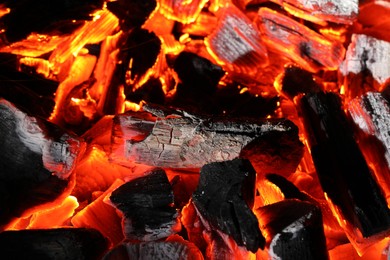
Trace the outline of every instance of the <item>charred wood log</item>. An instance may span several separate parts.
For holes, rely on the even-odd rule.
[[[285,70],[282,78],[280,84],[281,89],[279,90],[289,98],[292,99],[296,96],[302,93],[306,93],[317,92],[321,91],[321,87],[315,82],[313,78],[313,74],[298,67],[292,66],[288,66]]]
[[[390,229],[390,213],[385,199],[378,185],[374,180],[370,170],[360,150],[353,137],[353,133],[342,108],[340,99],[336,94],[319,92],[315,94],[306,94],[300,101],[300,107],[302,111],[309,142],[313,159],[321,185],[335,214],[346,221],[339,224],[345,229],[351,241],[356,241],[355,245],[359,250],[359,245],[363,239]]]
[[[0,234],[0,249],[2,253],[2,257],[8,259],[64,259],[100,259],[104,253],[108,248],[108,244],[105,238],[97,231],[93,229],[75,228],[66,228],[61,229],[39,229],[33,230],[5,231]]]
[[[390,113],[390,106],[388,101],[379,92],[368,92],[362,96],[354,99],[348,104],[348,111],[357,128],[357,135],[359,139],[359,145],[361,148],[370,165],[374,166],[374,171],[377,181],[385,191],[387,199],[390,195]]]
[[[177,218],[179,214],[176,209],[171,206],[174,202],[172,189],[165,173],[162,169],[155,169],[146,176],[132,180],[124,184],[111,193],[110,200],[124,215],[122,223],[124,235],[128,239],[133,239],[141,241],[152,241],[167,237],[179,231],[181,227]]]
[[[266,234],[267,240],[267,246],[269,249],[269,256],[273,259],[328,259],[328,255],[322,220],[321,210],[313,204],[296,200],[286,200],[266,206],[256,210],[256,214],[258,215],[261,229]]]
[[[12,1],[1,1],[4,6],[11,9],[11,12],[1,17],[0,22],[3,25],[1,29],[5,30],[4,35],[8,43],[12,43],[23,39],[33,32],[43,34],[53,32],[69,33],[82,24],[79,22],[73,23],[72,20],[80,21],[81,20],[91,20],[91,15],[94,11],[103,7],[103,0],[91,0],[80,2],[76,0],[57,1],[43,0],[38,3],[30,0]]]
[[[222,118],[207,118],[195,116],[182,111],[172,110],[164,110],[144,105],[144,110],[149,110],[152,114],[144,112],[130,112],[126,114],[116,116],[114,120],[113,135],[113,147],[111,156],[113,160],[124,164],[128,161],[160,167],[175,168],[199,168],[207,163],[234,159],[240,156],[250,160],[256,169],[267,172],[281,173],[294,172],[300,160],[302,153],[302,145],[299,140],[297,127],[290,121],[285,119],[267,120],[250,120],[234,118],[230,119]]]
[[[335,23],[352,24],[357,17],[359,9],[359,1],[355,0],[338,1],[336,0],[308,0],[304,1],[300,0],[271,0],[281,5],[289,12],[296,16],[316,22],[319,19],[326,22],[327,21]]]
[[[233,237],[237,244],[245,247],[252,252],[256,252],[259,248],[263,248],[265,240],[258,227],[258,222],[250,207],[253,207],[255,190],[256,172],[248,160],[236,159],[235,160],[208,164],[202,167],[200,174],[200,178],[197,190],[193,193],[193,203],[200,214],[215,228]]]
[[[261,8],[258,13],[256,20],[263,37],[262,38],[267,46],[267,47],[287,56],[290,59],[295,62],[308,71],[315,72],[324,67],[328,69],[337,70],[344,57],[345,50],[342,44],[336,41],[331,41],[305,26],[290,18],[268,8]]]
[[[378,91],[383,84],[390,79],[390,43],[365,35],[354,34],[352,37],[352,41],[348,48],[345,59],[340,66],[340,70],[344,77],[344,85],[346,88],[347,97],[354,98],[363,94],[369,91]]]
[[[0,157],[1,203],[0,225],[4,225],[12,219],[16,217],[21,217],[25,211],[35,206],[45,203],[53,201],[63,193],[68,186],[69,181],[78,157],[84,146],[83,142],[60,129],[58,127],[38,118],[31,117],[26,114],[7,101],[0,99]]]
[[[167,260],[186,259],[203,260],[203,256],[197,247],[191,243],[183,240],[181,241],[171,241],[167,241],[155,242],[145,242],[136,244],[134,243],[124,243],[114,248],[105,255],[103,259],[105,260],[124,259],[146,259]]]
[[[249,75],[253,75],[257,72],[259,67],[264,67],[268,61],[268,56],[266,48],[263,45],[260,33],[254,24],[238,8],[230,4],[229,7],[224,8],[219,15],[219,21],[217,27],[205,40],[206,45],[217,60],[226,69],[239,73],[245,73]]]

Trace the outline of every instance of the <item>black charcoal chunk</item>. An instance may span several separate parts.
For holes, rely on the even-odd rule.
[[[29,259],[52,260],[89,259],[100,259],[108,248],[108,242],[97,230],[81,228],[63,228],[59,229],[45,229],[10,231],[5,231],[0,234],[0,248],[2,256],[2,259]]]
[[[176,209],[172,207],[174,201],[172,188],[163,169],[155,169],[146,176],[135,179],[124,184],[114,191],[112,193],[110,197],[111,202],[124,214],[123,222],[123,228],[126,238],[144,241],[152,241],[166,237],[178,231],[177,229],[178,225],[177,220],[178,214]]]
[[[199,250],[194,245],[187,242],[171,241],[163,241],[159,242],[150,242],[136,243],[123,243],[109,251],[104,257],[103,260],[111,260],[120,259],[124,260],[139,259],[170,260],[183,259],[187,259],[202,260],[203,258]]]
[[[267,247],[269,247],[269,253],[271,258],[284,260],[291,259],[309,260],[310,259],[324,260],[328,259],[328,255],[323,227],[321,210],[313,204],[296,200],[285,200],[280,202],[265,206],[256,210],[258,216],[261,221],[261,229],[268,234],[267,241]]]
[[[40,0],[39,2],[28,0],[20,0],[16,1],[10,0],[0,2],[6,7],[11,9],[11,12],[0,18],[1,29],[5,30],[4,34],[7,41],[11,43],[24,39],[32,32],[44,34],[45,33],[69,33],[83,23],[73,21],[91,20],[93,12],[103,7],[103,0],[87,0],[83,1],[73,0]]]
[[[187,52],[181,52],[176,59],[174,63],[174,69],[177,73],[182,83],[188,88],[190,88],[199,92],[210,93],[214,93],[216,89],[218,83],[224,74],[223,69],[219,66],[214,64],[210,61],[193,53]]]
[[[328,93],[320,92],[318,93],[305,95],[300,101],[300,108],[302,112],[313,159],[321,185],[324,191],[333,204],[338,208],[346,221],[351,225],[362,233],[363,237],[368,237],[377,234],[390,228],[390,213],[385,199],[378,185],[374,180],[367,164],[358,146],[353,137],[352,130],[343,110],[339,96],[333,93]]]
[[[250,162],[244,159],[233,159],[235,160],[207,164],[201,168],[199,184],[193,195],[193,201],[200,214],[215,228],[231,236],[239,246],[244,246],[250,251],[255,252],[260,248],[264,248],[265,240],[258,227],[258,221],[251,209],[254,199],[256,173]]]
[[[0,219],[0,225],[4,225],[15,217],[21,217],[24,211],[33,207],[44,203],[53,201],[62,194],[68,185],[68,180],[72,172],[79,153],[83,145],[81,141],[74,137],[68,134],[58,127],[38,118],[30,117],[7,101],[0,99],[0,206],[1,210]]]
[[[148,18],[151,13],[156,9],[157,3],[155,0],[119,0],[115,1],[111,1],[107,2],[107,9],[117,16],[120,21],[120,26],[123,31],[127,31],[135,27],[138,27],[144,24],[144,23]]]
[[[134,91],[129,88],[126,92],[126,99],[133,102],[138,103],[142,101],[153,104],[163,105],[165,102],[165,94],[162,88],[164,88],[163,87],[159,79],[157,78],[152,77],[145,83]]]
[[[282,80],[282,91],[285,95],[291,99],[301,93],[306,93],[317,92],[321,91],[320,86],[315,82],[313,78],[313,74],[298,67],[292,66],[288,66],[285,70]]]

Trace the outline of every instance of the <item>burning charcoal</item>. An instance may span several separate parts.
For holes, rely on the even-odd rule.
[[[351,101],[348,106],[348,111],[358,129],[359,144],[370,164],[375,168],[374,172],[379,183],[385,191],[386,197],[390,197],[390,142],[389,138],[390,128],[390,108],[389,103],[379,92],[369,92],[364,95]]]
[[[124,238],[122,231],[121,222],[120,218],[116,212],[116,209],[104,201],[109,194],[114,190],[124,183],[124,182],[120,180],[116,180],[110,187],[95,200],[79,212],[72,218],[71,222],[74,227],[83,228],[81,227],[89,228],[93,228],[99,231],[103,235],[111,241],[111,246],[114,246],[121,242]]]
[[[155,259],[168,260],[185,259],[202,260],[204,259],[201,253],[197,247],[191,243],[183,240],[181,241],[171,241],[167,241],[155,242],[131,243],[124,243],[114,248],[110,251],[104,256],[103,260],[125,259]]]
[[[0,226],[5,224],[14,218],[23,216],[24,212],[38,205],[53,201],[60,196],[68,196],[64,192],[68,186],[68,181],[73,170],[79,154],[83,149],[83,143],[79,140],[71,136],[55,126],[41,119],[28,116],[20,110],[10,103],[4,100],[0,100],[0,168],[1,190],[2,198],[0,204],[2,211],[0,217]]]
[[[193,88],[200,92],[214,93],[218,84],[218,83],[224,74],[224,72],[221,67],[215,65],[210,61],[195,54],[187,52],[181,52],[176,59],[174,64],[174,68],[178,75],[182,83],[191,88]]]
[[[1,3],[12,10],[7,14],[0,18],[0,22],[3,26],[5,36],[8,42],[11,43],[24,39],[32,32],[44,34],[52,32],[59,33],[68,33],[81,25],[81,23],[73,22],[71,20],[90,20],[93,12],[103,7],[103,0],[91,0],[80,2],[76,0],[69,0],[65,1],[61,0],[56,1],[50,0],[42,0],[38,3],[34,1],[28,0],[13,1],[7,0]]]
[[[249,159],[256,168],[266,167],[272,172],[279,173],[294,172],[300,160],[302,153],[302,145],[299,140],[297,127],[291,122],[285,119],[265,120],[250,120],[234,118],[206,118],[194,116],[182,111],[155,109],[149,106],[144,106],[144,110],[150,110],[157,118],[146,112],[130,112],[126,114],[116,116],[114,120],[113,137],[113,147],[111,158],[118,163],[125,164],[129,161],[158,167],[177,168],[199,168],[207,163],[234,159],[240,156]]]
[[[306,1],[298,0],[271,0],[281,5],[288,11],[294,15],[315,22],[319,20],[345,24],[351,24],[357,17],[359,6],[359,1],[355,0],[346,0],[342,1],[332,0],[304,0]]]
[[[292,99],[299,94],[302,93],[318,92],[322,90],[319,85],[314,81],[312,73],[301,69],[301,68],[293,66],[288,66],[285,70],[283,77],[281,81],[281,90],[288,98]]]
[[[277,186],[281,191],[286,199],[297,199],[302,201],[306,201],[309,199],[308,195],[307,195],[303,193],[292,183],[286,179],[282,176],[275,174],[266,174],[266,179]]]
[[[202,167],[200,174],[200,179],[197,190],[193,193],[193,202],[199,212],[214,228],[222,231],[233,237],[237,244],[241,246],[245,246],[250,251],[255,252],[260,248],[264,248],[264,238],[258,228],[258,222],[255,216],[251,210],[254,200],[256,172],[248,160],[240,159],[235,160],[208,164]]]
[[[300,23],[290,18],[268,8],[261,8],[258,13],[257,23],[263,36],[262,38],[269,48],[276,51],[282,55],[286,55],[290,59],[298,64],[304,69],[312,72],[316,72],[323,67],[332,70],[338,69],[339,65],[342,61],[344,57],[345,50],[342,44],[335,41],[331,41]]]
[[[168,18],[179,22],[185,24],[193,23],[199,15],[202,9],[207,1],[203,0],[193,0],[189,1],[183,0],[161,0],[159,2],[161,10],[159,11]]]
[[[321,210],[313,204],[296,200],[287,200],[265,206],[256,210],[256,214],[259,219],[261,229],[266,235],[270,258],[275,259],[328,259],[328,255],[323,227]]]
[[[133,102],[138,103],[142,101],[149,103],[163,105],[165,102],[165,94],[163,90],[163,87],[160,80],[158,78],[152,77],[150,78],[149,78],[147,82],[143,84],[140,87],[133,91],[127,91],[126,95],[126,99]]]
[[[306,130],[309,134],[308,141],[311,148],[311,152],[320,182],[332,209],[340,224],[344,229],[357,250],[362,250],[364,239],[390,229],[390,213],[385,199],[379,187],[372,177],[368,166],[353,137],[352,131],[345,116],[340,99],[336,94],[319,92],[315,94],[306,94],[300,101],[300,107],[302,111]]]
[[[0,248],[2,255],[5,259],[100,259],[104,253],[108,248],[107,240],[97,231],[93,229],[64,228],[62,229],[39,229],[31,230],[7,231],[0,233]]]
[[[123,31],[127,31],[135,27],[139,27],[144,24],[144,22],[148,19],[149,15],[153,12],[157,5],[157,2],[154,0],[130,0],[132,1],[124,0],[119,0],[115,1],[111,1],[107,2],[107,9],[117,16],[120,20],[120,26]]]
[[[221,64],[228,69],[232,71],[250,74],[253,74],[257,72],[259,67],[263,67],[268,61],[267,49],[263,46],[261,37],[259,32],[252,22],[236,7],[230,4],[229,7],[224,7],[219,15],[219,21],[217,29],[205,39],[205,43],[211,53],[217,60]]]
[[[349,97],[352,98],[359,96],[370,90],[378,90],[380,86],[384,84],[390,77],[390,43],[365,35],[354,34],[352,37],[352,41],[348,48],[345,59],[341,65],[340,68],[341,73],[345,76],[344,85],[347,89],[346,92]]]
[[[167,237],[175,233],[181,229],[177,219],[179,213],[172,207],[173,201],[173,192],[171,186],[165,173],[162,169],[155,169],[146,176],[135,179],[128,182],[113,191],[110,197],[110,201],[124,214],[123,223],[123,230],[126,238],[144,241],[152,241]]]

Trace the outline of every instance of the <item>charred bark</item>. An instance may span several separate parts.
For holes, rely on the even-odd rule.
[[[4,225],[12,219],[16,217],[21,217],[25,211],[33,207],[44,203],[53,201],[62,194],[67,187],[70,176],[72,173],[79,154],[82,150],[83,144],[80,140],[68,134],[61,129],[43,120],[29,116],[5,100],[0,100],[0,154],[1,206],[0,225]]]
[[[237,244],[241,246],[245,246],[250,251],[255,252],[260,248],[264,248],[264,238],[258,228],[258,222],[256,217],[251,210],[254,200],[256,173],[254,169],[248,160],[236,159],[235,160],[208,164],[202,167],[200,174],[200,178],[197,190],[193,193],[193,202],[200,214],[210,223],[212,227],[225,233],[233,237]]]
[[[114,161],[125,163],[129,160],[138,163],[160,167],[175,168],[200,168],[206,163],[228,160],[240,157],[249,159],[259,172],[290,173],[294,171],[300,160],[302,153],[302,145],[299,140],[297,127],[290,121],[285,119],[265,120],[255,120],[232,118],[208,118],[195,116],[182,111],[172,110],[163,110],[144,106],[144,110],[151,111],[156,117],[149,113],[143,112],[132,112],[118,116],[114,119],[113,136],[113,148],[111,157]]]
[[[303,115],[306,130],[308,133],[308,139],[313,159],[321,185],[335,210],[334,214],[340,214],[346,221],[348,225],[340,224],[346,229],[347,233],[352,239],[356,239],[359,235],[351,230],[358,229],[365,238],[382,232],[390,228],[390,213],[383,195],[378,185],[374,180],[370,170],[360,150],[353,137],[353,133],[342,108],[340,99],[336,94],[319,92],[315,94],[308,94],[301,98],[300,105]]]

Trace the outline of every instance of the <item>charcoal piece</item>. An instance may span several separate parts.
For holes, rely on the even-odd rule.
[[[115,15],[117,16],[120,21],[120,26],[123,31],[127,31],[135,27],[139,27],[144,24],[144,22],[148,19],[150,14],[154,11],[157,5],[157,1],[153,0],[130,0],[132,1],[124,0],[118,0],[116,1],[111,1],[107,2],[107,9]]]
[[[313,19],[314,23],[318,19],[326,23],[326,21],[337,23],[348,24],[352,24],[357,17],[359,10],[359,0],[346,0],[342,1],[332,0],[304,0],[306,1],[298,0],[272,0],[272,1],[282,5],[287,11],[296,16],[300,17],[304,19]]]
[[[337,70],[344,57],[345,51],[343,45],[339,42],[330,40],[318,33],[310,29],[304,25],[280,13],[267,8],[260,8],[256,20],[264,42],[270,50],[274,50],[281,55],[290,59],[306,70],[313,72],[317,72],[322,68],[326,68],[332,70]]]
[[[333,206],[342,214],[341,218],[345,219],[347,225],[340,223],[346,230],[348,235],[354,239],[358,236],[353,230],[358,229],[364,238],[377,234],[390,228],[390,213],[387,204],[379,187],[372,177],[370,170],[358,146],[353,137],[352,130],[342,108],[340,98],[334,93],[328,93],[320,92],[313,94],[307,94],[301,98],[299,105],[303,115],[304,123],[308,136],[308,142],[311,149],[311,153],[321,185],[323,189]],[[348,228],[351,224],[352,228]]]
[[[38,118],[30,117],[7,101],[0,99],[0,191],[1,195],[0,206],[2,210],[0,217],[0,225],[4,225],[15,217],[21,217],[25,211],[35,206],[48,202],[52,202],[64,192],[68,185],[68,181],[73,170],[79,154],[83,147],[83,143],[79,140],[60,129],[58,127]]]
[[[155,169],[146,176],[132,180],[124,184],[112,192],[109,200],[125,215],[122,222],[124,234],[126,238],[144,241],[152,241],[163,238],[175,233],[180,226],[177,222],[178,212],[172,206],[174,201],[173,196],[173,192],[164,170],[160,169]]]
[[[218,83],[224,74],[224,72],[220,66],[214,64],[210,61],[195,54],[187,52],[181,52],[176,59],[174,63],[174,68],[180,79],[182,83],[188,87],[201,92],[210,94],[215,92]]]
[[[254,200],[256,172],[248,160],[242,159],[233,159],[235,160],[207,164],[201,168],[199,184],[193,195],[193,202],[200,214],[210,223],[212,227],[230,235],[236,242],[239,246],[244,246],[250,251],[255,252],[260,248],[264,248],[264,244],[265,240],[258,227],[258,222],[256,217],[251,210]]]
[[[3,25],[1,29],[5,29],[4,35],[9,43],[19,41],[27,37],[32,32],[44,34],[47,33],[69,33],[82,24],[77,22],[71,22],[74,20],[91,20],[92,18],[91,14],[96,10],[101,9],[104,1],[100,0],[91,0],[80,2],[76,0],[60,0],[56,1],[50,0],[42,0],[38,3],[34,1],[27,0],[13,1],[7,0],[1,2],[4,6],[11,9],[11,12],[0,18],[0,23]]]
[[[353,34],[351,40],[352,41],[348,47],[344,61],[340,66],[340,70],[344,76],[344,85],[346,89],[347,97],[354,98],[363,94],[369,91],[374,91],[379,89],[390,77],[390,43],[370,36],[359,34]]]
[[[224,68],[234,72],[252,75],[258,72],[260,68],[264,67],[268,62],[268,55],[267,50],[263,44],[261,34],[253,23],[243,12],[233,5],[229,5],[218,12],[218,24],[215,30],[205,38],[205,43],[211,53]]]
[[[356,127],[356,131],[360,146],[371,167],[374,167],[374,173],[378,182],[386,194],[387,199],[390,195],[390,141],[389,137],[390,129],[390,106],[388,101],[378,92],[367,92],[367,93],[350,101],[348,105],[348,111]]]
[[[288,66],[285,70],[282,78],[281,85],[281,90],[288,98],[292,99],[299,94],[302,93],[318,92],[321,91],[321,87],[315,82],[313,78],[313,74],[298,67],[292,66]]]
[[[114,117],[112,152],[110,158],[117,163],[124,164],[129,161],[153,166],[171,168],[199,168],[207,163],[234,159],[240,156],[251,160],[255,168],[265,166],[272,172],[276,173],[283,172],[294,172],[299,162],[303,147],[298,137],[298,129],[291,121],[284,119],[261,120],[255,119],[195,116],[183,111],[158,108],[156,109],[149,105],[145,105],[143,109],[148,110],[156,116],[145,112],[130,112]],[[273,146],[266,146],[272,142]],[[262,148],[266,148],[263,153]]]
[[[2,253],[2,258],[7,259],[93,259],[100,259],[108,248],[107,240],[97,231],[93,229],[77,228],[62,228],[58,229],[39,229],[31,230],[5,231],[0,234],[0,249]]]
[[[160,242],[155,242],[131,243],[123,243],[109,251],[103,258],[103,260],[107,260],[122,259],[124,260],[139,259],[171,260],[182,259],[204,260],[200,251],[193,244],[188,242],[170,241],[162,241]]]
[[[313,204],[296,200],[286,200],[265,206],[256,210],[256,214],[259,216],[260,227],[263,232],[267,234],[267,246],[269,249],[270,258],[274,259],[328,259],[328,254],[326,246],[326,241],[324,233],[321,210]]]

